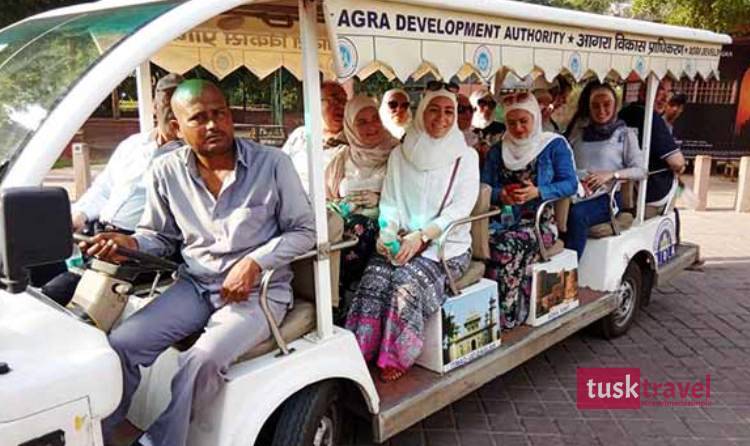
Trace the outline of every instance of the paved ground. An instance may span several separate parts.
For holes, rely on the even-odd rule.
[[[683,211],[683,238],[700,244],[705,264],[701,271],[685,272],[671,283],[656,290],[650,304],[627,335],[610,342],[583,334],[576,335],[550,349],[543,355],[501,377],[393,439],[390,445],[460,445],[464,446],[551,445],[750,445],[750,270],[750,239],[745,232],[750,226],[750,215],[720,209],[732,208],[734,184],[717,179],[712,187],[708,212]],[[650,407],[639,410],[577,411],[575,403],[576,367],[598,367],[640,367],[642,376],[655,380],[695,380],[710,372],[712,379],[712,406],[705,408]],[[371,432],[367,423],[357,420],[355,430],[348,437],[346,445],[370,445]]]

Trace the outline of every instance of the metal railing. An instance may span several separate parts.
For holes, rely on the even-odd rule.
[[[493,217],[501,213],[501,209],[492,205],[488,211],[453,221],[446,228],[442,236],[441,235],[442,242],[438,244],[438,257],[444,269],[447,276],[451,295],[455,296],[460,294],[460,290],[457,289],[456,285],[456,281],[453,277],[449,269],[444,255],[445,245],[449,235],[456,228],[462,225],[472,223],[476,221]]]
[[[290,350],[280,331],[279,325],[272,313],[268,301],[268,289],[276,270],[270,269],[264,272],[261,279],[259,302],[263,313],[268,323],[272,335],[276,343],[280,350],[280,355],[289,355],[293,350]],[[353,246],[358,243],[358,238],[352,236],[331,245],[324,254],[321,249],[315,250],[311,250],[301,255],[294,258],[289,264],[323,255],[327,255],[331,252],[339,251]]]

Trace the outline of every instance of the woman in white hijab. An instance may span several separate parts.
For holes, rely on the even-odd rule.
[[[507,130],[500,143],[490,150],[482,170],[482,182],[492,186],[492,204],[505,207],[502,220],[491,222],[490,245],[491,257],[485,275],[498,283],[501,323],[504,328],[511,328],[524,322],[528,314],[531,285],[531,275],[527,273],[527,267],[537,260],[539,247],[534,228],[537,209],[542,201],[575,195],[578,184],[571,149],[564,138],[556,134],[542,131],[542,117],[538,103],[532,94],[525,92],[506,96],[502,99]],[[548,247],[554,243],[557,231],[554,223],[552,210],[548,207],[541,224],[543,243]]]
[[[388,381],[398,379],[413,365],[422,350],[425,320],[439,309],[446,298],[447,275],[441,264],[436,244],[430,241],[440,239],[443,232],[452,221],[469,216],[477,198],[479,187],[478,154],[466,144],[456,124],[456,95],[442,88],[436,91],[427,91],[419,104],[413,125],[402,143],[390,156],[380,203],[380,236],[377,255],[370,260],[350,309],[346,325],[356,336],[365,359],[381,369],[381,379]],[[453,277],[459,277],[469,265],[471,237],[468,226],[463,226],[439,242],[445,246],[445,259]]]
[[[345,233],[355,235],[358,239],[357,245],[342,252],[342,258],[347,266],[341,273],[340,284],[342,301],[339,305],[339,312],[345,315],[347,308],[347,290],[360,279],[370,257],[374,251],[379,230],[377,221],[379,200],[389,155],[398,142],[383,127],[378,114],[378,105],[375,99],[360,94],[348,102],[345,108],[343,130],[348,144],[338,148],[325,170],[326,190],[329,207],[339,213],[344,220]]]
[[[386,91],[381,102],[379,110],[380,118],[384,126],[391,134],[394,137],[400,141],[403,137],[412,120],[412,116],[410,107],[409,96],[405,90],[397,88]]]

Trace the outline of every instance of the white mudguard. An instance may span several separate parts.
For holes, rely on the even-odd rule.
[[[289,355],[277,357],[278,349],[260,357],[231,366],[226,375],[226,385],[212,404],[195,412],[189,435],[189,445],[243,446],[252,445],[268,417],[285,401],[299,390],[313,383],[331,379],[347,380],[355,383],[361,392],[370,412],[375,414],[379,409],[379,399],[373,382],[353,334],[335,326],[333,336],[323,341],[316,341],[306,338],[299,339],[289,344],[295,351]],[[178,352],[174,349],[168,349],[151,368],[144,371],[143,380],[135,397],[128,418],[140,428],[150,425],[168,403],[170,395],[170,381],[176,371]]]
[[[616,290],[620,284],[621,278],[631,259],[640,252],[647,252],[653,262],[658,267],[668,262],[675,254],[677,237],[674,212],[666,216],[660,216],[649,219],[639,226],[633,226],[619,235],[600,239],[588,239],[583,257],[579,261],[579,282],[581,287],[588,287],[598,291],[609,292]]]

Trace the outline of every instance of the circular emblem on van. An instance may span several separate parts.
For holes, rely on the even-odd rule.
[[[475,50],[473,57],[473,64],[479,73],[481,77],[485,78],[489,78],[492,73],[492,54],[490,49],[483,45],[479,45]]]
[[[582,71],[582,62],[580,54],[577,52],[573,52],[570,56],[568,63],[568,68],[572,75],[576,78],[580,78]]]
[[[219,51],[214,54],[212,58],[212,64],[215,69],[220,72],[224,73],[228,71],[232,68],[233,64],[233,58],[231,54],[225,51]]]
[[[338,41],[338,48],[342,65],[342,71],[339,77],[344,78],[349,78],[354,74],[358,65],[358,53],[356,47],[352,41],[345,37],[341,37]]]
[[[672,220],[666,217],[658,226],[654,240],[653,248],[653,252],[659,267],[667,263],[673,258],[676,253],[676,233],[675,226]]]
[[[635,69],[638,74],[643,78],[646,74],[646,66],[645,61],[642,56],[637,56],[635,63]]]

